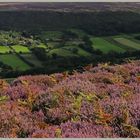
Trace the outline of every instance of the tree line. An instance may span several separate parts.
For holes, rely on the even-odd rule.
[[[71,72],[75,69],[76,70],[81,70],[82,68],[83,67],[89,64],[97,65],[98,63],[102,63],[109,62],[112,64],[119,64],[123,62],[127,59],[133,59],[135,60],[140,59],[140,51],[135,51],[131,52],[127,52],[123,53],[111,52],[107,54],[98,55],[94,55],[90,57],[70,57],[57,57],[57,59],[53,59],[48,57],[48,60],[44,62],[44,67],[40,68],[37,68],[35,67],[29,70],[23,71],[13,70],[9,68],[7,71],[3,69],[4,70],[0,72],[0,77],[3,78],[11,78],[16,77],[22,75],[26,75],[33,74],[31,75],[44,74],[50,74],[58,72],[68,71]]]
[[[103,12],[88,12],[74,13],[70,12],[66,13],[67,12],[63,12],[35,11],[1,11],[0,14],[0,30],[14,30],[23,31],[23,30],[31,32],[35,34],[39,34],[37,33],[44,30],[63,30],[71,28],[78,28],[83,29],[90,34],[97,35],[112,35],[120,33],[133,33],[140,32],[140,15],[139,13],[119,11],[113,12],[109,11]]]

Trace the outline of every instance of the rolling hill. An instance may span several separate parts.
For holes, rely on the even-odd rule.
[[[116,65],[112,66],[106,63],[104,64],[100,64],[95,67],[88,66],[83,68],[85,70],[81,73],[75,71],[71,74],[66,72],[49,75],[23,76],[16,79],[8,84],[5,80],[0,80],[0,125],[1,123],[0,132],[0,137],[21,138],[98,138],[117,138],[121,137],[126,138],[139,138],[140,136],[140,87],[140,61],[133,61],[120,65]]]
[[[50,11],[67,12],[81,12],[81,11],[85,12],[110,11],[129,11],[140,12],[139,8],[140,4],[139,2],[128,3],[126,2],[120,2],[113,3],[105,2],[89,2],[83,3],[77,2],[79,3],[73,2],[63,2],[59,3],[55,2],[51,3],[52,2],[35,2],[33,3],[29,2],[25,2],[17,3],[19,2],[14,3],[15,2],[11,3],[0,3],[0,10],[33,10],[38,11],[36,10],[46,11]]]

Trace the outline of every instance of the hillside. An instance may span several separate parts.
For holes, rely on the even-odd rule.
[[[84,71],[80,73],[75,71],[71,74],[66,72],[49,75],[25,76],[19,77],[9,84],[5,80],[0,80],[0,137],[33,137],[37,138],[46,137],[76,137],[80,138],[85,137],[133,137],[140,137],[140,60],[119,65],[100,64],[95,67],[90,66],[84,67]]]
[[[140,45],[140,33],[134,34],[124,34],[109,36],[95,36],[89,34],[83,30],[77,29],[70,29],[65,30],[61,31],[56,30],[54,31],[44,31],[35,35],[33,35],[27,32],[21,31],[23,32],[7,31],[0,31],[0,78],[13,78],[22,75],[35,74],[35,75],[44,73],[49,74],[53,73],[58,72],[75,69],[93,62],[94,66],[95,65],[100,62],[106,62],[110,61],[112,63],[119,63],[127,59],[139,59]]]
[[[66,12],[91,12],[108,11],[127,11],[140,12],[139,5],[140,7],[140,3],[138,2],[129,3],[125,2],[118,2],[114,3],[108,2],[88,2],[84,3],[80,2],[76,3],[77,2],[63,2],[59,3],[55,2],[51,3],[52,2],[34,2],[36,3],[27,2],[29,3],[25,2],[21,3],[15,2],[17,3],[0,3],[0,10],[14,10],[19,11],[23,10],[25,11],[29,10],[36,11],[49,11]]]

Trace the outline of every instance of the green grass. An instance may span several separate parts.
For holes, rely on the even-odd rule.
[[[47,49],[46,48],[48,47],[44,44],[42,43],[38,46],[41,48]]]
[[[78,50],[78,54],[77,55],[84,56],[88,56],[92,55],[88,52],[82,49],[75,45],[72,45],[68,46],[63,47],[68,50],[72,53],[72,48],[77,48]]]
[[[132,41],[138,43],[136,44],[140,44],[140,40],[136,39],[135,37],[139,35],[140,37],[140,34],[135,34],[137,35],[131,34],[127,35],[125,35],[124,38],[126,38]]]
[[[111,51],[119,52],[123,52],[126,51],[122,48],[121,48],[118,46],[109,42],[104,39],[100,37],[91,37],[91,41],[93,42],[93,48],[101,50],[103,53],[107,53]]]
[[[139,50],[140,50],[140,44],[129,39],[121,37],[117,37],[119,38],[114,38],[114,40],[122,44],[123,45],[125,45],[134,49]]]
[[[49,52],[49,56],[50,55],[54,53],[59,54],[57,55],[67,57],[74,56],[78,56],[74,54],[70,51],[68,50],[67,50],[64,48],[57,48],[59,49],[54,49]]]
[[[122,44],[116,41],[115,41],[113,36],[109,37],[104,37],[104,39],[112,44],[113,44],[125,50],[126,51],[134,51],[134,49],[125,45]]]
[[[82,39],[81,38],[86,35],[87,35],[84,31],[75,29],[68,29],[75,33],[79,36],[79,38],[74,40],[65,42],[64,46],[60,46],[58,49],[58,46],[60,42],[54,39],[59,39],[62,35],[64,33],[57,31],[49,31],[43,32],[40,36],[45,39],[50,38],[55,40],[53,40],[48,42],[47,45],[46,45],[42,43],[37,47],[43,48],[46,50],[46,54],[50,55],[50,56],[54,53],[55,53],[60,56],[66,57],[81,56],[87,57],[92,55],[91,53],[84,50],[77,45],[80,43],[82,43]],[[103,53],[107,53],[111,51],[120,52],[124,52],[130,50],[140,50],[140,41],[135,39],[135,36],[139,34],[128,34],[130,35],[125,34],[121,34],[121,35],[112,36],[102,37],[97,37],[89,36],[91,40],[93,43],[93,48],[101,50]],[[34,54],[32,54],[29,48],[21,45],[13,45],[15,46],[8,47],[4,46],[0,46],[0,53],[2,53],[0,56],[0,61],[12,67],[13,69],[24,70],[30,69],[31,67],[23,61],[14,53],[7,54],[5,53],[9,53],[9,51],[18,53],[22,52],[20,55],[27,61],[35,65],[35,67],[42,67],[42,62],[38,60]],[[72,52],[73,48],[77,48],[78,49],[78,53],[76,54]]]
[[[15,45],[10,47],[15,50],[16,53],[21,53],[19,52],[25,53],[29,53],[31,51],[28,49],[29,48],[21,45]]]
[[[33,64],[37,67],[41,67],[42,66],[41,62],[37,59],[35,55],[30,53],[31,54],[20,54],[25,60]]]
[[[0,46],[0,53],[4,53],[2,54],[6,53],[9,53],[9,51],[12,51],[9,47],[5,46]]]
[[[17,58],[19,57],[14,54],[6,54],[4,55],[0,55],[0,61],[3,62],[3,63],[8,65],[12,67],[13,69],[24,70],[30,69],[30,66],[25,63],[19,58]]]
[[[49,53],[50,54],[56,53],[57,54],[60,56],[68,57],[71,56],[88,56],[92,55],[88,52],[82,49],[75,45],[67,45],[69,46],[65,46],[61,48],[56,48],[51,50]],[[73,48],[77,48],[78,49],[78,53],[76,54],[75,55],[72,51]]]

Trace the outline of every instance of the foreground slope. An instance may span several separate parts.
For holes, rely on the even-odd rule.
[[[140,137],[140,61],[133,61],[126,64],[111,66],[107,64],[100,64],[96,67],[92,67],[88,66],[84,68],[85,71],[81,73],[74,71],[73,74],[61,73],[51,75],[29,76],[24,76],[18,78],[10,84],[6,83],[4,80],[0,80],[0,137],[70,137]]]

